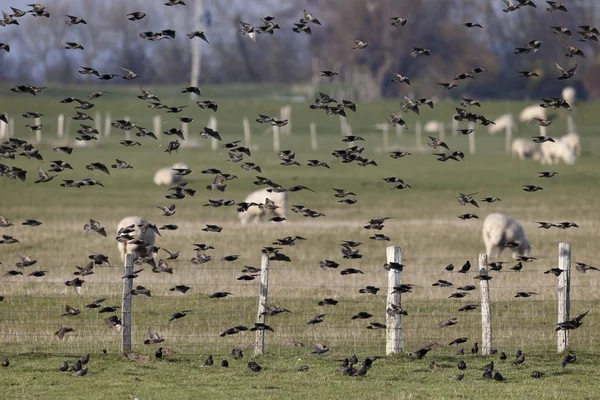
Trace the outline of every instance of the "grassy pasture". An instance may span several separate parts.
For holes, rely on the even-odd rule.
[[[596,104],[580,104],[576,110],[577,132],[582,136],[583,154],[573,166],[542,166],[532,161],[518,161],[504,154],[504,136],[491,136],[481,129],[476,132],[477,152],[461,163],[436,161],[429,153],[415,150],[414,122],[435,119],[451,122],[454,104],[440,102],[434,110],[422,109],[422,116],[407,115],[408,131],[398,138],[391,129],[390,145],[414,153],[400,160],[390,159],[381,148],[381,135],[373,127],[398,107],[396,101],[358,105],[358,112],[347,115],[354,134],[364,137],[365,156],[376,160],[378,167],[341,163],[330,151],[348,146],[340,140],[339,120],[308,109],[307,104],[292,104],[292,136],[281,136],[281,149],[293,149],[302,165],[309,159],[325,160],[332,169],[279,166],[267,128],[253,121],[257,113],[275,115],[284,103],[268,99],[273,88],[252,88],[253,95],[238,101],[245,87],[226,91],[208,88],[202,97],[219,102],[218,129],[225,142],[242,139],[242,117],[251,119],[253,154],[247,159],[260,165],[263,173],[247,172],[228,161],[224,149],[212,152],[209,141],[196,137],[213,111],[201,111],[175,88],[152,88],[165,104],[191,106],[178,115],[147,109],[145,102],[135,98],[137,89],[103,89],[114,92],[97,100],[91,113],[110,111],[114,120],[128,115],[137,124],[152,129],[152,116],[161,112],[165,129],[181,126],[174,116],[191,116],[190,136],[203,147],[182,149],[171,155],[164,152],[168,139],[141,138],[142,147],[124,148],[117,143],[125,134],[116,129],[93,146],[76,148],[71,156],[51,152],[54,146],[75,143],[74,134],[59,141],[55,134],[57,114],[74,115],[73,106],[57,103],[64,97],[86,95],[99,88],[83,87],[49,90],[36,96],[2,95],[3,112],[15,116],[27,111],[43,111],[42,163],[22,158],[0,161],[29,170],[27,182],[0,179],[0,214],[16,223],[0,232],[20,239],[20,243],[0,246],[1,273],[14,268],[18,252],[28,254],[39,261],[27,271],[48,270],[45,278],[0,276],[0,342],[4,353],[50,353],[49,357],[13,356],[15,366],[4,385],[13,399],[24,395],[22,384],[32,385],[27,395],[51,386],[52,398],[64,391],[63,375],[38,376],[61,362],[57,354],[98,353],[92,372],[117,383],[113,394],[186,398],[193,389],[218,398],[226,392],[280,399],[284,392],[292,398],[338,398],[358,394],[368,398],[444,396],[489,397],[489,386],[472,370],[462,383],[448,382],[447,376],[456,374],[456,348],[446,345],[455,337],[468,336],[465,353],[480,336],[480,312],[457,313],[462,304],[479,303],[479,289],[462,299],[447,299],[460,285],[475,284],[474,273],[462,275],[445,273],[444,266],[452,262],[458,269],[468,259],[476,267],[478,253],[483,251],[480,220],[461,221],[457,216],[471,211],[482,217],[499,210],[523,222],[537,260],[518,273],[503,270],[490,282],[495,347],[512,354],[518,347],[534,354],[530,366],[555,375],[541,383],[510,366],[500,370],[510,380],[491,397],[519,397],[536,389],[542,397],[591,396],[584,387],[596,374],[591,355],[598,353],[596,306],[600,300],[597,275],[572,272],[571,307],[573,316],[591,308],[583,327],[571,334],[571,344],[582,361],[569,373],[561,372],[555,352],[556,278],[542,272],[557,265],[558,242],[571,241],[575,260],[597,265],[596,245],[600,219],[598,112]],[[156,243],[171,250],[183,250],[179,259],[168,263],[176,269],[173,275],[153,274],[148,267],[135,282],[152,290],[152,298],[134,297],[134,351],[152,355],[157,348],[141,344],[150,325],[166,339],[165,345],[176,350],[175,362],[139,364],[116,360],[120,337],[102,322],[108,315],[82,309],[95,298],[107,297],[103,305],[120,305],[122,269],[114,238],[118,221],[126,215],[140,215],[157,224],[175,223],[180,229],[163,233]],[[205,356],[211,353],[223,358],[234,347],[252,344],[254,335],[249,332],[223,338],[217,335],[234,324],[253,325],[257,306],[257,281],[236,281],[244,265],[260,266],[260,248],[288,235],[299,235],[308,239],[282,251],[291,257],[292,263],[272,263],[269,302],[294,312],[267,319],[276,332],[267,332],[267,355],[258,361],[266,367],[260,384],[241,362],[228,371],[198,369]],[[365,330],[369,322],[385,322],[385,247],[391,244],[403,247],[403,282],[415,284],[414,292],[403,295],[405,348],[413,352],[427,340],[444,345],[427,356],[445,364],[432,375],[425,360],[417,362],[401,357],[380,361],[366,379],[352,380],[335,375],[333,361],[354,351],[363,356],[385,353],[384,330]],[[302,183],[315,191],[290,193],[290,201],[327,214],[324,218],[310,219],[288,212],[289,223],[240,226],[234,207],[204,208],[207,199],[244,199],[256,175],[267,177],[287,187]],[[155,170],[183,160],[193,171],[187,184],[198,191],[195,196],[175,201],[165,199],[166,189],[151,182]],[[78,265],[87,265],[87,254],[106,253],[115,267],[98,268],[86,281],[80,296],[64,285]],[[66,160],[74,167],[49,183],[33,184],[38,164],[47,171],[50,160]],[[213,177],[199,173],[210,167],[238,175],[223,194],[204,190]],[[390,243],[368,240],[373,233],[361,227],[369,218],[393,216],[382,232],[391,238]],[[530,103],[487,102],[479,111],[489,118],[519,110]],[[112,163],[116,157],[133,164],[134,170],[111,170],[110,176],[83,168],[90,162]],[[454,199],[458,192],[500,197],[502,202],[462,207]],[[199,266],[191,264],[193,243],[211,243],[213,261]],[[363,241],[361,260],[342,260],[339,240]],[[87,178],[99,179],[106,187],[62,188],[59,180]],[[576,221],[581,228],[539,230],[535,221]],[[333,187],[355,191],[359,203],[342,205],[333,196]],[[108,237],[83,233],[82,226],[92,217],[107,228]],[[381,178],[401,176],[412,188],[394,192]],[[467,152],[467,137],[446,135],[449,147]],[[319,151],[311,152],[308,125],[312,120],[317,124]],[[323,360],[308,355],[316,341],[332,348]],[[547,129],[551,137],[565,134],[566,123],[561,117]],[[174,217],[162,217],[156,206],[174,203],[178,206]],[[31,122],[16,116],[17,137],[33,139],[22,125]],[[340,262],[338,270],[321,270],[318,265],[324,258]],[[83,310],[77,317],[61,317],[66,303]],[[76,329],[61,342],[53,333],[63,325]],[[167,322],[172,313],[186,309],[195,310],[182,320]],[[307,328],[307,319],[326,312],[325,323]],[[551,180],[537,179],[536,171],[555,170],[560,174]],[[341,301],[337,306],[317,307],[316,302],[328,296]],[[522,184],[540,184],[545,190],[533,194],[521,191]],[[214,291],[231,291],[235,296],[219,300],[207,299]],[[367,284],[382,288],[376,296],[357,293]],[[340,276],[339,270],[349,267],[359,268],[365,275]],[[460,324],[439,330],[438,322],[456,316]],[[517,136],[537,136],[537,127],[522,126]],[[27,217],[44,223],[35,229],[19,225]],[[184,283],[193,288],[185,295],[167,289]],[[200,231],[208,223],[224,227],[220,234]],[[514,299],[516,291],[533,291],[539,294],[528,299]],[[452,281],[453,288],[431,287],[439,278]],[[350,320],[360,310],[374,314],[369,320]],[[312,371],[302,376],[294,370],[302,363],[309,363]],[[218,261],[229,253],[242,256],[234,263]],[[187,388],[177,387],[177,379],[196,382]],[[409,383],[420,382],[426,391],[417,393]],[[292,347],[292,339],[303,343],[305,347]],[[483,357],[474,363],[483,365],[489,360]],[[69,385],[72,391],[87,382]],[[110,354],[101,360],[103,348]],[[143,383],[131,383],[136,375]],[[293,392],[301,384],[303,394]]]

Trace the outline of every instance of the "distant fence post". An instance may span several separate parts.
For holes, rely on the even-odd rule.
[[[160,134],[161,132],[162,119],[160,115],[155,115],[153,118],[153,132],[157,137],[160,142],[161,140],[163,135]]]
[[[312,121],[309,125],[310,134],[311,142],[311,150],[313,151],[317,151],[318,149],[317,133],[316,128],[316,124]]]
[[[387,151],[389,148],[389,124],[385,123],[381,124],[377,124],[375,127],[378,129],[382,130],[382,145],[383,151]]]
[[[482,331],[481,343],[482,345],[481,351],[482,355],[491,355],[492,345],[492,323],[490,305],[489,284],[489,280],[480,279],[481,301]],[[487,254],[479,254],[479,276],[488,276],[487,261]]]
[[[451,123],[452,125],[452,136],[457,136],[458,134],[458,132],[457,132],[459,124],[458,123],[459,121],[453,118],[452,119]]]
[[[545,126],[541,126],[540,124],[539,129],[540,136],[546,137],[547,135],[547,130]]]
[[[208,127],[213,130],[215,131],[219,130],[217,128],[217,119],[213,116],[211,116],[208,123]],[[215,151],[216,149],[217,151],[218,141],[218,140],[213,138],[211,140],[211,150]]]
[[[568,133],[576,132],[576,130],[573,117],[571,113],[570,112],[567,116],[567,125]]]
[[[7,127],[8,127],[6,123],[2,122],[0,122],[0,139],[4,139],[7,135],[6,130],[7,132]]]
[[[559,253],[558,268],[563,270],[558,279],[558,323],[569,321],[570,307],[570,279],[571,257],[571,243],[565,242],[561,242],[559,245]],[[568,347],[569,330],[558,330],[558,353],[565,351]]]
[[[439,126],[438,124],[439,139],[443,141],[445,140],[445,126],[443,122],[439,121],[438,122]]]
[[[468,125],[468,129],[473,129],[473,132],[468,135],[470,137],[468,138],[469,144],[469,154],[474,155],[476,151],[475,132],[475,125],[473,122],[469,122]]]
[[[401,307],[401,295],[399,291],[394,292],[394,287],[400,286],[401,282],[401,270],[390,268],[388,272],[388,292],[386,306],[386,355],[403,352],[403,339],[402,316],[398,314],[392,314],[387,311],[392,305]],[[400,264],[402,256],[400,246],[389,246],[386,251],[387,260],[388,264],[392,262]]]
[[[57,123],[57,135],[60,139],[61,138],[64,136],[64,116],[63,114],[59,114],[58,116]]]
[[[245,147],[252,149],[251,142],[251,135],[250,126],[248,118],[243,118],[243,125],[244,139]]]
[[[286,105],[280,108],[280,120],[288,120],[288,122],[281,130],[281,134],[286,135],[290,135],[291,133],[291,105]]]
[[[416,148],[419,150],[421,150],[422,146],[422,140],[421,142],[422,132],[422,124],[420,120],[417,120],[415,125],[416,143]]]
[[[278,126],[274,125],[272,126],[273,134],[273,150],[277,152],[280,150],[280,130]]]
[[[126,130],[125,133],[125,138],[126,140],[130,140],[131,138],[131,130]],[[123,119],[128,122],[130,121],[130,117],[126,115]]]
[[[511,151],[512,137],[512,123],[510,123],[506,125],[505,130],[505,154],[509,155]]]
[[[111,126],[111,117],[110,113],[106,113],[105,118],[104,130],[103,131],[105,137],[106,137],[110,136],[112,124]]]
[[[131,291],[133,288],[133,279],[129,278],[124,278],[123,289],[122,306],[122,353],[125,354],[132,352],[131,329],[131,314],[132,296]],[[124,277],[133,274],[133,264],[134,258],[133,254],[127,254],[124,269]]]
[[[38,143],[40,143],[42,139],[42,130],[40,126],[40,129],[36,130],[35,135],[37,144]],[[41,119],[39,118],[35,118],[34,123],[37,127],[37,125],[41,125]]]
[[[266,316],[262,314],[266,311],[265,305],[267,304],[268,296],[268,286],[269,264],[269,254],[262,254],[261,261],[261,272],[259,288],[259,298],[257,318],[257,323],[264,323]],[[265,345],[264,340],[265,331],[259,328],[256,332],[254,351],[255,356],[264,354],[264,349]]]

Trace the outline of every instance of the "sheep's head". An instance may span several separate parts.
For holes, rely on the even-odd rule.
[[[513,258],[516,260],[518,257],[523,256],[529,256],[531,251],[531,247],[529,242],[525,239],[520,245],[513,250]]]

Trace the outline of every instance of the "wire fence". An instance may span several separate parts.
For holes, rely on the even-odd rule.
[[[242,271],[243,267],[234,263],[194,265],[184,261],[176,266],[173,274],[152,272],[149,266],[128,265],[135,269],[145,268],[135,279],[123,278],[123,269],[118,267],[97,267],[92,275],[80,277],[83,281],[79,294],[61,278],[73,279],[71,267],[49,267],[45,277],[27,276],[27,269],[19,269],[24,275],[8,276],[9,265],[0,282],[3,298],[0,304],[0,343],[6,353],[60,353],[70,354],[131,351],[151,355],[159,345],[181,354],[226,354],[235,347],[260,352],[256,347],[258,334],[264,334],[264,353],[279,354],[296,349],[308,353],[315,350],[314,344],[320,344],[341,355],[350,351],[379,355],[394,352],[413,352],[428,343],[439,343],[441,352],[454,353],[461,349],[470,354],[475,343],[484,348],[486,320],[482,321],[482,300],[477,259],[468,273],[449,272],[439,268],[406,268],[400,277],[403,288],[400,301],[389,298],[389,275],[400,272],[381,268],[387,257],[382,253],[380,266],[360,266],[361,273],[340,274],[344,268],[294,267],[285,262],[273,261],[268,262],[268,293],[260,284],[265,268],[250,274]],[[569,282],[569,297],[559,296],[559,279],[553,273],[543,274],[551,268],[560,268],[570,275],[570,252],[568,258],[545,269],[528,262],[520,272],[512,271],[507,264],[501,272],[490,271],[489,289],[491,324],[491,350],[511,352],[518,348],[543,351],[563,349],[557,346],[560,331],[556,331],[557,323],[567,321],[589,310],[580,327],[568,332],[568,346],[593,351],[598,333],[594,310],[600,301],[595,294],[597,286],[593,270]],[[266,330],[254,331],[260,304],[288,310],[265,318]],[[136,294],[130,295],[131,309],[123,299],[123,284],[131,283]],[[406,314],[399,312],[390,317],[387,311],[394,301]],[[128,340],[127,318],[131,316],[131,336]],[[520,292],[534,292],[528,297],[514,297]],[[466,338],[465,343],[449,344],[457,338]],[[401,340],[400,345],[390,346],[390,340]],[[449,320],[448,327],[437,327],[441,322]],[[401,329],[401,334],[389,335],[393,329]],[[253,280],[241,280],[241,276],[251,276]],[[157,335],[149,337],[149,328]],[[62,335],[61,328],[71,328]]]

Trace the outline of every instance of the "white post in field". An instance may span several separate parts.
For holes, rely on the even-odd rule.
[[[311,142],[311,150],[313,151],[317,151],[318,149],[317,133],[316,128],[316,124],[312,121],[309,125],[310,134]]]
[[[244,117],[243,122],[244,142],[245,147],[246,147],[251,150],[251,135],[250,126],[248,118]]]
[[[211,116],[208,123],[208,127],[213,130],[215,131],[219,130],[217,128],[217,121],[216,117],[215,117],[211,115]],[[217,149],[218,144],[218,140],[217,139],[211,138],[211,150],[216,151]]]
[[[400,292],[394,289],[401,285],[402,279],[402,275],[401,268],[389,268],[388,275],[388,289],[386,305],[386,355],[403,352],[403,339],[402,316],[400,313],[394,313],[387,310],[394,310],[394,307],[401,307],[401,296]],[[387,262],[401,264],[402,260],[402,254],[400,246],[388,246],[386,252]]]
[[[64,136],[64,116],[63,114],[59,114],[58,116],[57,123],[57,135],[60,139],[61,138]]]

